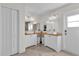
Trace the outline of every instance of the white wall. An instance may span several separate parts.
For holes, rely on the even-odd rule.
[[[24,26],[25,28],[24,24],[26,24],[24,22],[25,10],[24,6],[21,4],[1,4],[1,6],[3,6],[14,9],[19,10],[19,34],[18,32],[19,36],[19,52],[21,53],[25,51],[24,44],[24,31],[25,33],[24,29],[25,31]]]

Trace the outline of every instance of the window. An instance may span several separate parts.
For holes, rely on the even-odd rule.
[[[67,18],[67,23],[68,27],[79,27],[79,14],[71,16],[69,16]]]

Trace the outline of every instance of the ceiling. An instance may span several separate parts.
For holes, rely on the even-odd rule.
[[[27,16],[31,15],[29,16],[35,16],[43,14],[49,11],[53,10],[67,4],[69,3],[10,3],[6,4],[8,3],[4,3],[1,5],[5,5],[5,6],[17,8],[16,6],[20,6],[24,7],[26,12],[25,13],[26,17]]]
[[[11,8],[14,8],[14,9],[21,9],[20,7],[22,7],[23,9],[22,9],[24,11],[25,14],[25,16],[31,16],[34,17],[38,22],[41,22],[42,20],[41,18],[43,18],[42,15],[45,15],[48,14],[51,11],[64,6],[64,5],[67,5],[68,3],[8,3],[8,4],[6,3],[1,4],[4,6],[6,6]],[[46,18],[45,21],[46,21]],[[41,21],[40,20],[41,19]],[[43,19],[44,20],[44,19]]]
[[[60,7],[64,5],[66,5],[66,3],[27,3],[25,4],[26,16],[27,14],[31,16],[35,16],[40,15],[48,11],[53,10]]]

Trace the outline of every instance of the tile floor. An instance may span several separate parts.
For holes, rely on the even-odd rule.
[[[42,45],[37,45],[39,46],[33,46],[25,49],[27,50],[25,52],[20,54],[16,54],[15,56],[70,56],[70,55],[62,51],[58,53],[54,50],[49,48]]]

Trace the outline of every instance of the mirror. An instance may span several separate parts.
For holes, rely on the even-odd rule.
[[[33,22],[25,22],[25,31],[37,31],[39,26],[38,27],[38,23],[36,24],[31,23]]]

